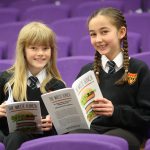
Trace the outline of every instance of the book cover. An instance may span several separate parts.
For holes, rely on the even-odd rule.
[[[41,114],[40,105],[39,101],[26,101],[22,102],[14,102],[6,104],[6,110],[7,120],[10,134],[12,132],[21,130],[21,131],[33,133],[39,133],[41,132],[40,128],[41,130],[40,124],[41,126]]]
[[[66,88],[58,90],[48,93],[42,95],[42,98],[45,105],[51,117],[58,134],[66,133],[73,130],[78,129],[89,129],[91,123],[94,119],[98,117],[94,112],[92,109],[92,104],[94,99],[99,97],[103,97],[100,89],[93,71],[89,71],[83,75],[79,78],[73,83],[72,88]]]

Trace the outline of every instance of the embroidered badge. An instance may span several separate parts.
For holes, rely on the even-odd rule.
[[[132,85],[133,84],[134,84],[137,78],[137,74],[135,73],[128,73],[128,84]]]

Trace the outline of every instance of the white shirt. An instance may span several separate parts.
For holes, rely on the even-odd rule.
[[[123,66],[123,53],[121,52],[112,60],[114,61],[116,65],[115,66],[115,70],[116,72],[122,68]],[[102,67],[104,71],[108,73],[109,67],[107,63],[107,61],[111,61],[104,55],[103,54],[101,58],[102,62]]]
[[[39,72],[36,76],[38,78],[37,87],[39,88],[41,84],[46,77],[46,70],[44,68],[43,70]],[[27,74],[28,76],[27,75],[28,79],[27,84],[30,85],[30,82],[29,77],[32,76],[33,76],[29,70]]]

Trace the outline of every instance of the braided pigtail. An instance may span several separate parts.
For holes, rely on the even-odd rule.
[[[123,52],[123,67],[125,71],[122,77],[120,78],[122,79],[120,79],[115,83],[119,84],[123,84],[127,82],[128,82],[128,75],[129,61],[128,47],[127,36],[127,32],[125,36],[122,40],[123,46],[122,50]],[[126,22],[123,16],[124,22],[124,24],[127,29],[126,25]]]
[[[98,83],[100,83],[100,76],[99,78],[100,73],[101,61],[101,56],[97,50],[95,53],[94,67],[93,65],[95,75]]]

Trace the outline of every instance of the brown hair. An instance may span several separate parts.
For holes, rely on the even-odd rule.
[[[118,30],[122,27],[125,27],[127,30],[127,26],[125,18],[120,10],[114,9],[116,8],[104,8],[96,11],[88,18],[88,22],[86,23],[90,24],[89,23],[93,18],[99,16],[97,15],[101,15],[106,16],[110,18],[112,23]],[[122,40],[120,42],[120,46],[122,43],[123,59],[124,59],[123,62],[123,67],[125,71],[123,75],[116,83],[119,84],[125,84],[123,83],[127,82],[127,78],[129,62],[128,48],[127,33],[126,31],[126,34]],[[98,82],[100,82],[99,79],[100,70],[101,62],[101,56],[97,50],[95,54],[94,67],[94,71],[97,78]]]

